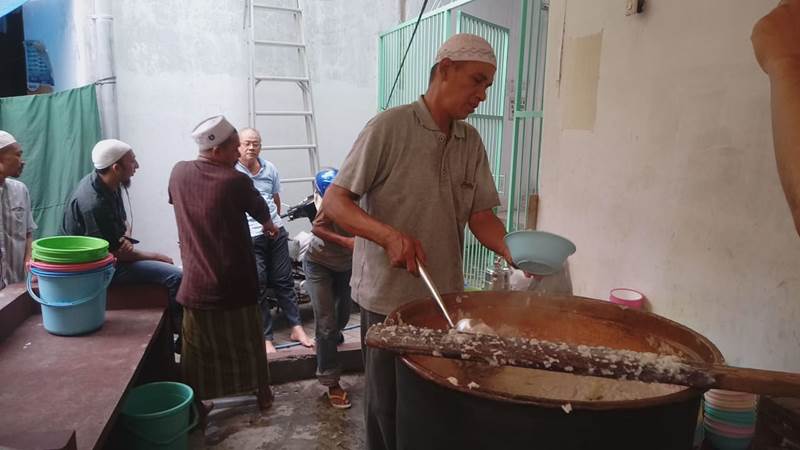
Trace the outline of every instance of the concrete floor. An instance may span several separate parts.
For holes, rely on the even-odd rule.
[[[224,405],[227,400],[232,403],[232,407],[217,407],[210,414],[205,435],[197,429],[190,434],[190,449],[220,450],[247,449],[268,450],[272,449],[301,450],[355,450],[364,448],[363,389],[363,374],[343,375],[341,383],[349,392],[353,407],[348,410],[337,410],[331,407],[325,395],[326,389],[313,379],[274,385],[275,403],[269,411],[262,415],[256,405],[254,396],[238,397],[215,401],[219,405]],[[313,355],[314,350],[293,345],[289,338],[290,328],[284,316],[272,309],[274,342],[281,356]],[[310,337],[314,338],[314,318],[310,302],[299,305],[304,329]],[[357,343],[360,339],[360,329],[356,327],[344,332],[346,343]],[[348,327],[359,324],[359,316],[357,312],[351,315]],[[272,361],[279,359],[278,354],[268,358]],[[313,371],[308,375],[313,378]]]
[[[225,409],[215,409],[210,415],[205,437],[197,430],[190,435],[190,448],[212,450],[269,449],[296,450],[355,450],[364,448],[363,387],[363,375],[343,375],[342,384],[350,393],[353,407],[348,410],[336,410],[330,406],[324,394],[326,390],[314,380],[307,380],[274,386],[275,402],[272,408],[262,416],[254,402]]]

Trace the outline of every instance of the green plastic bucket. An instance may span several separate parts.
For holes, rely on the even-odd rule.
[[[121,411],[121,420],[127,437],[126,441],[128,449],[143,450],[147,449],[172,450],[186,450],[188,446],[188,432],[197,425],[198,415],[193,399],[193,390],[185,384],[173,382],[155,382],[142,385],[135,388],[127,395]],[[190,410],[193,416],[190,422]]]
[[[84,236],[54,236],[35,240],[32,244],[32,258],[37,261],[60,264],[75,264],[93,262],[107,257],[109,244],[106,240],[94,237]]]

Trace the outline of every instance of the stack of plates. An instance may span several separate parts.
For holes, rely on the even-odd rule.
[[[751,443],[755,429],[757,396],[752,394],[720,390],[710,390],[705,394],[704,417],[705,437],[719,450],[729,450],[747,449]]]

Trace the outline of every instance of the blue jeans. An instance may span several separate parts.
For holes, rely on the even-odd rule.
[[[301,324],[301,320],[292,275],[292,267],[288,249],[288,233],[282,226],[276,238],[270,239],[263,235],[258,236],[253,238],[253,243],[259,282],[259,296],[258,301],[262,316],[264,329],[263,334],[265,340],[273,341],[272,322],[269,303],[266,298],[266,288],[271,287],[275,294],[278,304],[283,311],[291,327]]]
[[[118,262],[112,281],[113,284],[138,284],[149,283],[162,285],[168,289],[168,305],[173,333],[180,334],[183,309],[177,302],[176,298],[182,279],[182,270],[174,265],[155,260],[143,260],[132,262]]]
[[[331,270],[323,265],[312,262],[305,258],[303,264],[306,280],[305,286],[310,296],[315,318],[317,369],[316,375],[321,384],[328,387],[338,385],[341,373],[341,364],[338,358],[337,346],[339,342],[342,331],[348,323],[350,314],[351,299],[350,284],[351,270],[339,272]]]

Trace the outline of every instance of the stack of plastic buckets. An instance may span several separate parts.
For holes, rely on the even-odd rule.
[[[99,238],[80,236],[59,236],[39,239],[32,243],[32,260],[27,280],[27,289],[31,297],[41,305],[43,325],[49,333],[66,336],[85,334],[99,329],[104,324],[106,304],[106,290],[113,276],[115,259],[108,251],[108,242]],[[32,289],[32,279],[34,275],[38,278],[39,296]]]
[[[752,394],[721,390],[710,390],[705,394],[704,415],[705,438],[718,450],[736,450],[749,448],[755,431],[757,395]]]

